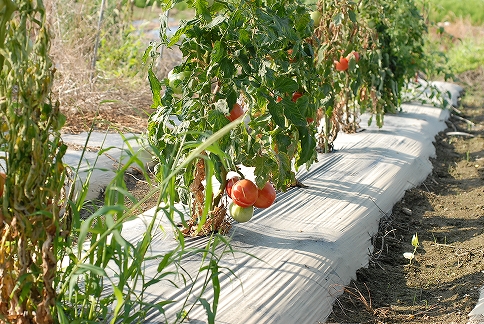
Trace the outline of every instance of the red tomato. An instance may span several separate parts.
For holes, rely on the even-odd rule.
[[[282,99],[279,95],[276,100],[276,102],[278,102],[282,101]]]
[[[231,121],[233,121],[235,120],[244,114],[244,111],[241,105],[237,103],[233,105],[233,107],[231,111],[230,110],[230,115],[225,116]]]
[[[255,207],[262,208],[266,208],[272,205],[275,200],[276,196],[276,192],[273,186],[270,182],[267,182],[263,188],[258,190],[258,197],[255,203],[254,204]]]
[[[227,181],[225,189],[228,195],[231,196],[232,188],[234,184],[240,180],[240,177],[236,176],[233,177]]]
[[[355,58],[355,61],[358,62],[360,58],[360,54],[358,52],[354,51],[353,50],[353,54]]]
[[[340,61],[334,61],[335,67],[337,71],[346,71],[348,68],[348,59],[341,56]]]
[[[307,117],[306,119],[308,124],[310,124],[314,122],[314,119],[310,117]]]
[[[256,201],[258,197],[258,189],[256,185],[251,181],[247,179],[242,179],[235,183],[232,188],[231,193],[231,197],[234,203],[242,207],[248,207],[253,205]]]
[[[303,95],[302,93],[297,91],[296,93],[295,91],[292,97],[292,101],[295,102]]]
[[[348,62],[351,58],[352,57],[354,57],[355,61],[358,62],[360,58],[360,54],[358,52],[354,51],[352,51],[352,52],[348,54],[346,58],[347,58]]]

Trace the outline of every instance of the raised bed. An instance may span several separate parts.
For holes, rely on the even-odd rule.
[[[385,124],[382,129],[372,126],[366,127],[368,117],[363,115],[361,123],[365,130],[354,134],[339,134],[335,144],[335,153],[319,154],[317,163],[308,170],[300,170],[296,176],[303,186],[278,194],[275,204],[268,209],[257,210],[250,222],[239,224],[234,222],[228,236],[235,253],[226,254],[219,264],[221,293],[217,311],[216,323],[311,323],[324,322],[331,312],[335,300],[342,292],[343,287],[355,278],[357,269],[368,265],[369,254],[372,250],[371,239],[378,229],[379,221],[391,213],[392,208],[403,196],[407,189],[417,186],[428,176],[432,168],[429,158],[435,155],[433,143],[436,133],[445,129],[449,111],[421,104],[403,104],[401,113],[385,116]],[[118,161],[126,160],[126,143],[120,134],[103,135],[93,134],[89,145],[93,152],[87,152],[81,168],[86,172],[92,167],[94,159],[98,158],[97,168],[91,180],[89,196],[94,199],[111,178]],[[165,315],[155,312],[147,314],[145,323],[157,323],[166,319],[171,323],[183,307],[184,298],[190,294],[189,303],[196,303],[195,297],[200,291],[202,282],[197,282],[193,291],[178,278],[179,289],[166,281],[150,287],[145,295],[145,302],[153,303],[171,300],[176,302],[165,307]],[[177,246],[168,222],[160,216],[159,222],[163,227],[154,234],[151,249],[152,255],[162,255]],[[133,243],[140,239],[154,213],[153,209],[124,225],[123,237]],[[205,323],[207,319],[206,310],[198,303],[189,313],[190,323]],[[189,274],[196,273],[200,265],[200,257],[192,256],[182,261],[183,269]],[[445,83],[435,84],[450,94],[452,103],[456,105],[462,88]],[[63,138],[75,147],[85,145],[85,135],[74,135]],[[206,247],[208,238],[186,239],[188,248]],[[155,274],[160,260],[147,261],[145,270],[147,278]],[[470,315],[470,320],[478,321],[482,317],[482,298]],[[79,151],[69,150],[66,161],[75,166],[79,160]],[[135,139],[129,142],[135,151],[142,149],[143,144]],[[114,148],[102,154],[95,150],[101,146]],[[151,160],[148,153],[141,156],[143,163]],[[209,288],[203,297],[211,301]],[[226,268],[234,272],[234,277]]]
[[[297,177],[306,187],[292,189],[279,195],[274,205],[264,210],[257,210],[251,222],[240,224],[234,223],[229,235],[232,247],[240,252],[225,255],[219,266],[231,269],[238,277],[228,274],[220,276],[221,293],[217,313],[216,323],[312,323],[323,322],[331,312],[334,300],[355,275],[357,269],[367,265],[372,248],[371,237],[377,230],[380,219],[391,212],[393,205],[403,197],[405,191],[421,183],[431,171],[430,157],[434,155],[433,139],[438,132],[445,129],[445,121],[449,114],[447,110],[415,104],[404,104],[400,114],[385,116],[385,126],[381,129],[371,126],[356,134],[340,134],[336,142],[335,153],[318,155],[319,162],[307,170],[300,170]],[[165,308],[168,319],[173,319],[177,311],[181,310],[182,300],[189,288],[175,288],[169,283],[154,286],[148,290],[149,301],[178,300]],[[153,238],[153,254],[161,254],[177,246],[166,223],[165,232],[161,231]],[[123,234],[127,240],[136,241],[145,230],[145,222],[154,214],[152,210],[125,227]],[[204,323],[207,317],[203,306],[198,305],[189,313],[192,323]],[[194,257],[183,264],[184,269],[189,273],[198,269],[201,260]],[[199,238],[187,241],[191,247],[204,247],[208,238]],[[165,317],[154,312],[146,317],[146,323],[157,323]],[[158,261],[146,267],[147,277],[156,272]],[[200,285],[196,285],[192,294],[196,295]],[[211,299],[210,295],[204,294],[204,298]],[[363,118],[361,125],[367,125]]]

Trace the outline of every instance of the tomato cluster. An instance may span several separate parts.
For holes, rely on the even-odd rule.
[[[233,177],[226,183],[226,191],[233,201],[229,207],[230,213],[235,220],[239,222],[245,222],[251,219],[254,211],[254,207],[261,208],[265,208],[269,207],[274,203],[276,196],[276,192],[274,186],[268,181],[261,190],[257,187],[253,181],[246,179],[241,179],[238,177]]]

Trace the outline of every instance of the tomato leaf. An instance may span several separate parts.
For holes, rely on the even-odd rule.
[[[300,166],[309,161],[315,158],[316,154],[316,150],[315,149],[316,145],[316,141],[314,137],[310,133],[308,127],[298,127],[298,130],[300,138],[301,147],[301,151],[296,162],[296,166]]]
[[[275,184],[277,189],[284,189],[292,183],[295,178],[294,174],[291,170],[291,160],[288,155],[282,152],[280,152],[275,156],[276,160],[277,166],[273,171],[272,178]]]
[[[254,159],[254,165],[252,166],[255,166],[254,174],[256,177],[256,184],[258,188],[262,188],[269,179],[270,174],[271,174],[273,169],[277,169],[277,164],[272,160],[263,156],[256,156]]]
[[[284,76],[275,79],[274,82],[273,87],[282,93],[287,92],[291,93],[296,91],[297,89],[298,91],[299,86],[297,82],[291,78]]]
[[[299,126],[304,126],[307,124],[305,116],[302,113],[297,104],[285,98],[284,100],[280,103],[284,105],[284,111],[285,115],[294,125]]]
[[[267,107],[273,119],[277,126],[281,127],[285,127],[285,122],[284,111],[282,105],[278,105],[275,101],[270,101]]]
[[[148,72],[148,77],[151,89],[153,96],[153,102],[151,108],[157,108],[161,106],[162,105],[161,100],[161,84],[151,68],[150,68]]]
[[[216,63],[223,59],[224,58],[226,54],[224,46],[221,41],[216,41],[213,46],[212,52],[211,55],[211,59],[212,63]]]

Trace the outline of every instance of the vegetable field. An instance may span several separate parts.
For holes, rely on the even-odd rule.
[[[346,285],[359,267],[367,265],[371,236],[377,232],[379,219],[386,216],[406,191],[424,180],[432,168],[427,159],[433,155],[432,139],[444,126],[456,97],[428,80],[451,77],[442,50],[429,46],[427,35],[430,28],[428,7],[418,1],[386,1],[380,0],[303,2],[260,0],[223,1],[219,0],[97,2],[91,6],[74,3],[76,14],[64,14],[65,2],[0,0],[0,111],[0,189],[0,321],[22,323],[105,323],[180,322],[191,319],[212,323],[325,321],[339,292],[335,285]],[[103,87],[107,93],[118,80],[132,80],[130,87],[140,87],[134,95],[149,93],[150,101],[128,125],[135,128],[141,119],[146,126],[135,139],[145,147],[137,152],[129,137],[121,132],[122,148],[107,141],[91,146],[90,137],[103,121],[93,121],[82,145],[64,142],[62,131],[66,123],[73,130],[69,116],[75,108],[67,93],[83,93],[87,99]],[[136,13],[159,10],[159,39],[143,46],[129,22]],[[64,69],[54,60],[63,54],[51,44],[68,44],[71,39],[85,37],[74,46],[80,54],[89,53],[88,66],[81,74]],[[99,172],[111,177],[93,204],[90,185],[100,179]],[[136,174],[137,181],[148,185],[143,197],[132,193],[127,176]],[[159,64],[176,51],[180,56],[169,72],[159,68]],[[116,117],[116,100],[104,99],[98,104],[111,106]],[[64,162],[75,150],[79,164]],[[150,211],[139,216],[140,209],[149,201]],[[59,73],[64,82],[60,88],[55,82]],[[122,152],[123,158],[112,157],[115,150]],[[102,165],[107,158],[113,160],[113,166]],[[172,14],[180,18],[173,29]],[[144,82],[137,75],[146,71]],[[141,46],[144,54],[135,59]]]

